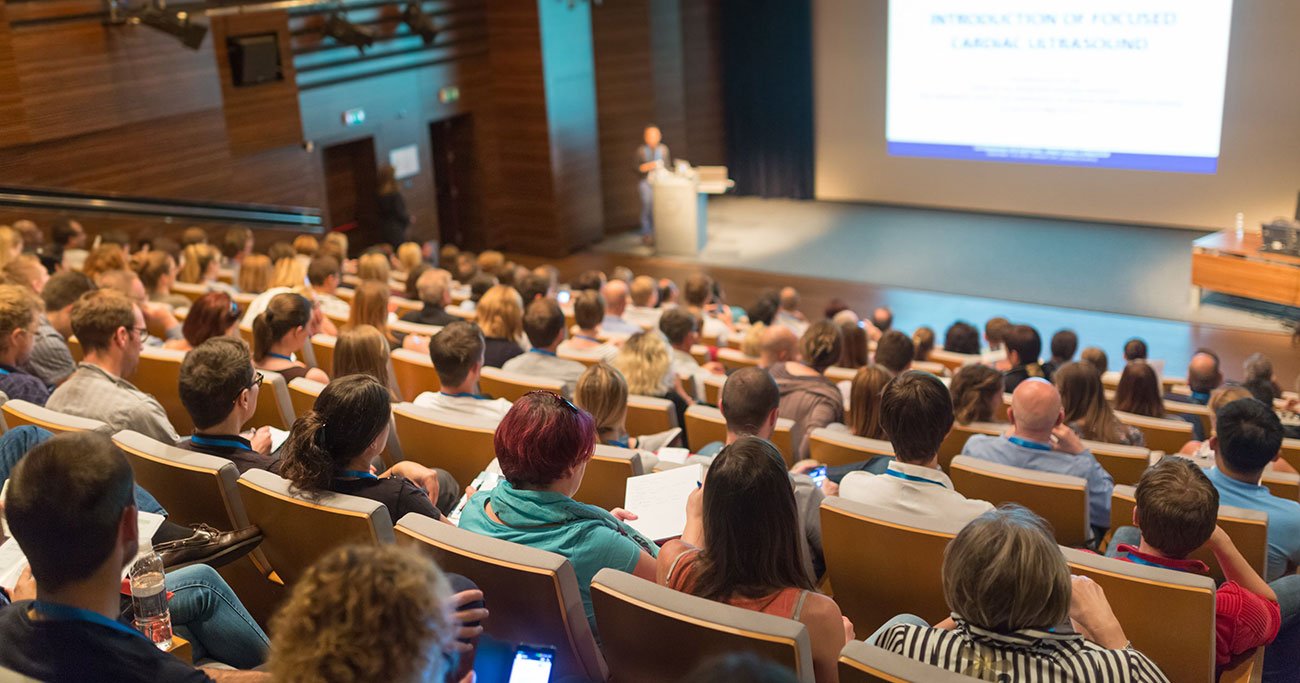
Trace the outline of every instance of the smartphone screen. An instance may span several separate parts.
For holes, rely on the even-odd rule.
[[[811,469],[808,474],[813,480],[817,487],[821,488],[826,480],[827,478],[827,467],[824,465]]]
[[[566,304],[570,301],[571,297],[571,292],[567,290],[562,290],[557,293],[557,299],[560,304]]]
[[[542,646],[519,645],[516,649],[509,679],[509,683],[549,683],[555,652],[555,648]]]

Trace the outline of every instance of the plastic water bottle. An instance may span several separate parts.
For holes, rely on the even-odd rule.
[[[1238,212],[1235,216],[1235,234],[1238,239],[1242,238],[1244,234],[1245,217],[1243,212]]]
[[[167,603],[164,571],[162,558],[150,547],[140,554],[130,570],[129,574],[134,614],[134,626],[161,649],[169,649],[172,643],[172,629],[169,609]]]

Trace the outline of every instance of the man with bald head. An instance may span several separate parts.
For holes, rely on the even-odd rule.
[[[1187,382],[1191,391],[1190,395],[1179,393],[1170,393],[1165,396],[1165,400],[1201,405],[1208,405],[1211,393],[1223,384],[1223,376],[1220,369],[1218,355],[1209,349],[1201,348],[1192,357],[1188,365]],[[1204,433],[1202,423],[1196,416],[1178,413],[1176,417],[1186,420],[1193,425],[1194,439],[1203,441],[1210,436]]]
[[[1114,486],[1113,478],[1101,466],[1075,433],[1065,423],[1060,395],[1052,384],[1041,378],[1031,378],[1021,382],[1014,391],[1008,416],[1013,427],[1002,436],[974,435],[965,444],[962,454],[1005,465],[1083,478],[1087,483],[1091,524],[1097,539],[1109,524],[1111,496]]]
[[[764,369],[769,369],[776,364],[797,359],[798,337],[787,327],[780,325],[772,325],[763,331],[760,341],[760,353],[758,366]]]
[[[788,286],[780,289],[779,300],[779,308],[774,323],[790,328],[798,336],[802,335],[807,329],[809,323],[805,315],[799,310],[800,296],[797,290],[793,287]]]
[[[628,284],[621,280],[609,280],[602,289],[602,294],[605,300],[606,314],[601,324],[601,328],[605,333],[619,335],[631,335],[643,331],[640,326],[624,319],[623,316],[628,304]]]

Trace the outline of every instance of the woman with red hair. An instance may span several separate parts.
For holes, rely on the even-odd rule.
[[[478,533],[555,553],[567,558],[574,569],[588,619],[595,628],[589,589],[594,574],[606,566],[654,581],[658,547],[621,521],[633,517],[620,509],[611,512],[573,500],[597,441],[593,417],[558,395],[534,390],[515,402],[496,430],[495,450],[504,478],[494,489],[474,494],[463,512],[458,526]]]
[[[182,338],[168,341],[165,346],[169,348],[188,351],[196,347],[212,337],[224,336],[237,337],[239,324],[241,316],[239,306],[228,293],[214,291],[203,295],[191,305],[182,326]]]

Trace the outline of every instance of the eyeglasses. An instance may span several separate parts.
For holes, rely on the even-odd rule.
[[[264,378],[264,374],[259,371],[255,371],[253,375],[252,380],[248,387],[250,389],[259,386],[263,382]]]
[[[528,393],[549,396],[555,400],[558,405],[567,406],[568,410],[575,414],[579,413],[580,409],[575,406],[570,400],[560,395],[547,391],[537,390]]]

